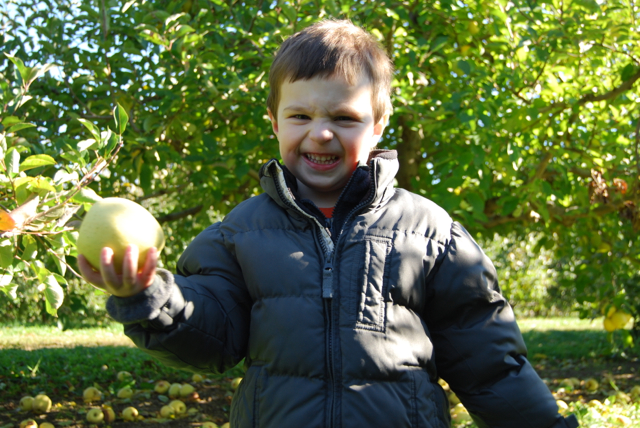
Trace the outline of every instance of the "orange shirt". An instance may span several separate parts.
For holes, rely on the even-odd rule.
[[[324,214],[324,216],[328,219],[332,218],[334,207],[326,208],[320,208],[319,206],[319,210]]]

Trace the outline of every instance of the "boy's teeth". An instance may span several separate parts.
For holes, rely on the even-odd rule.
[[[306,155],[308,159],[315,163],[322,164],[329,164],[335,162],[338,156],[328,155],[306,154],[308,155]]]

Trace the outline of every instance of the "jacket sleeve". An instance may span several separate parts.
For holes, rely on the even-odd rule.
[[[107,303],[107,310],[115,320],[124,324],[124,331],[139,348],[169,366],[196,372],[220,373],[234,366],[244,358],[247,350],[251,301],[237,262],[217,223],[198,235],[178,260],[178,274],[174,275],[164,269],[158,269],[154,283],[144,291],[128,298],[110,297]]]
[[[451,236],[437,260],[435,270],[427,286],[428,297],[424,316],[432,336],[436,365],[439,375],[447,382],[480,427],[505,428],[519,427],[526,428],[555,428],[576,426],[574,419],[565,421],[560,415],[554,398],[526,358],[526,347],[512,310],[498,288],[495,267],[463,227],[454,222],[451,229]]]

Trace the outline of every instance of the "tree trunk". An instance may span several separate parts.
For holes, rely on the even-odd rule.
[[[412,115],[404,114],[398,117],[398,125],[400,129],[401,137],[397,144],[397,148],[399,164],[399,171],[396,177],[398,182],[398,186],[410,191],[414,191],[413,180],[418,176],[421,158],[421,138],[418,131],[411,128]]]

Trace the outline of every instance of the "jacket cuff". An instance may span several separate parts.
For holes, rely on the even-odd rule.
[[[139,323],[149,321],[160,326],[166,326],[173,323],[173,317],[182,311],[185,305],[184,299],[179,289],[175,284],[173,274],[165,269],[158,269],[153,283],[143,291],[133,296],[127,297],[110,296],[106,305],[107,312],[114,320],[123,324]]]
[[[561,418],[550,428],[575,428],[579,427],[579,423],[575,415],[571,415],[565,418]]]

